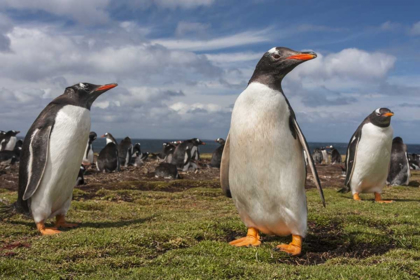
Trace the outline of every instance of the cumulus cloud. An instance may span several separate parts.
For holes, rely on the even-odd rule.
[[[409,34],[415,36],[416,36],[420,35],[420,21],[415,23],[414,23],[410,29]]]
[[[241,46],[253,44],[270,41],[270,39],[267,35],[268,29],[257,31],[247,31],[228,36],[221,37],[205,40],[179,39],[158,39],[151,41],[164,46],[170,49],[182,50],[197,51],[202,51],[217,50],[229,48],[237,46]]]

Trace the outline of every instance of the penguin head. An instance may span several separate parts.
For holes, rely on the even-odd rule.
[[[96,140],[97,138],[97,134],[96,133],[92,131],[91,133],[90,131],[89,138],[90,142],[92,142]]]
[[[395,137],[392,142],[394,144],[403,144],[403,139],[400,137]]]
[[[217,137],[216,142],[222,145],[226,142],[225,141],[223,138],[218,138]]]
[[[205,142],[201,141],[199,138],[192,138],[190,141],[195,145],[206,145]]]
[[[69,98],[71,102],[80,106],[90,109],[93,103],[100,95],[109,90],[117,86],[117,84],[96,85],[88,83],[79,83],[72,86],[66,88],[64,95],[68,100]]]
[[[386,108],[378,108],[371,113],[369,117],[371,123],[377,126],[382,127],[386,127],[390,125],[391,119],[391,118],[394,114],[390,109]]]
[[[15,136],[21,132],[19,131],[11,130],[9,131],[8,131],[4,134],[7,136]]]
[[[115,139],[112,134],[107,132],[108,133],[106,133],[100,137],[102,138],[106,138],[107,142],[108,144],[108,142],[112,142],[116,144],[117,143]]]
[[[133,152],[138,155],[140,152],[141,154],[141,145],[140,143],[136,143],[133,148]]]
[[[274,47],[265,53],[258,63],[255,70],[250,82],[254,81],[258,81],[264,83],[272,82],[273,79],[281,81],[284,76],[291,71],[298,65],[306,61],[311,60],[318,56],[313,52],[303,52],[295,51],[291,49],[283,47]]]

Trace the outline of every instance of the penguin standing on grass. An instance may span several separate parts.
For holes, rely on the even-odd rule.
[[[94,163],[94,159],[93,142],[97,139],[97,135],[94,131],[90,132],[88,141],[85,154],[83,161],[83,162],[87,163],[91,165]]]
[[[292,243],[278,245],[277,249],[293,255],[300,255],[302,246],[302,240],[307,232],[307,207],[305,190],[306,168],[304,153],[310,155],[309,148],[296,119],[294,112],[282,90],[281,83],[284,77],[298,65],[306,61],[316,58],[316,54],[312,52],[300,52],[281,47],[275,47],[266,52],[258,63],[246,89],[238,97],[233,108],[230,131],[226,141],[223,153],[220,172],[222,189],[227,196],[231,196],[242,220],[248,228],[247,236],[229,243],[234,246],[257,246],[261,243],[259,233],[284,236],[292,234]],[[322,199],[325,206],[322,188],[312,158],[308,156],[308,165],[311,170]]]
[[[120,143],[118,147],[118,151],[120,159],[120,164],[125,167],[127,167],[129,164],[130,158],[132,157],[133,151],[133,147],[131,139],[129,137],[125,137]]]
[[[351,138],[348,146],[346,160],[346,174],[345,187],[340,192],[352,191],[354,200],[361,201],[359,193],[374,193],[376,202],[381,203],[389,203],[393,201],[382,200],[381,196],[382,190],[386,184],[390,162],[393,133],[393,129],[390,124],[391,117],[395,114],[386,108],[378,108],[371,113],[359,126]]]
[[[120,171],[120,160],[118,150],[117,142],[111,133],[105,133],[105,134],[100,137],[102,138],[106,138],[106,145],[100,152],[96,162],[97,170],[101,172],[109,172]]]
[[[210,167],[220,168],[220,165],[224,147],[225,145],[225,141],[223,138],[219,138],[215,141],[221,145],[213,152],[211,160],[209,166],[210,164]]]
[[[407,148],[403,141],[402,137],[395,137],[392,142],[391,156],[391,160],[389,172],[387,180],[390,185],[395,186],[404,185],[408,185],[410,176],[411,175],[410,170],[409,162],[407,154]]]
[[[4,134],[2,141],[1,139],[0,151],[13,151],[18,140],[17,139],[16,135],[20,133],[20,131],[10,130]]]
[[[0,217],[4,218],[17,212],[31,214],[39,231],[44,235],[49,235],[59,233],[58,227],[64,228],[78,226],[66,222],[65,217],[70,206],[73,190],[83,157],[88,139],[91,124],[90,111],[93,102],[103,93],[117,86],[117,84],[111,84],[100,86],[87,83],[80,83],[65,89],[64,93],[52,101],[41,113],[32,125],[28,132],[23,145],[19,173],[19,180],[18,199],[16,203],[10,206],[3,206],[0,210]],[[45,228],[45,221],[52,217],[56,217],[56,222],[54,228]]]
[[[331,145],[331,146],[328,147],[331,149],[331,162],[332,164],[341,163],[342,161],[341,155],[340,154],[338,150]]]

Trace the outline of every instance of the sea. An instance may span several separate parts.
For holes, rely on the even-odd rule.
[[[141,152],[160,152],[163,146],[161,145],[165,142],[175,141],[180,139],[132,139],[133,146],[136,143],[141,143]],[[339,154],[345,155],[346,153],[348,143],[321,142],[309,142],[308,144],[311,152],[316,148],[324,147],[332,145],[341,153]],[[220,145],[214,140],[210,140],[202,139],[205,143],[205,145],[200,146],[199,149],[201,153],[212,153]],[[99,138],[93,142],[93,147],[94,151],[99,153],[101,149],[105,146],[106,142],[104,138]],[[413,153],[420,154],[420,145],[414,144],[407,144],[408,153]],[[118,143],[123,139],[116,139]]]

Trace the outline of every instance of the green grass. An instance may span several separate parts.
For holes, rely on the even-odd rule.
[[[303,247],[303,256],[291,257],[272,249],[280,243],[290,241],[290,237],[263,236],[263,244],[257,248],[237,248],[229,246],[227,242],[244,235],[246,231],[231,200],[223,196],[215,181],[186,181],[179,184],[164,182],[137,184],[142,189],[134,189],[130,182],[119,183],[116,189],[99,189],[91,193],[77,189],[68,218],[70,222],[79,222],[81,227],[53,236],[39,236],[32,221],[18,215],[0,225],[0,278],[53,279],[119,279],[123,278],[146,279],[215,279],[238,278],[265,279],[420,279],[420,188],[402,187],[386,188],[384,198],[397,200],[392,204],[386,205],[373,203],[373,195],[362,195],[363,202],[354,202],[349,194],[339,194],[333,189],[325,189],[327,208],[322,207],[316,190],[308,190],[309,232]],[[13,201],[17,193],[0,190],[0,196]]]

